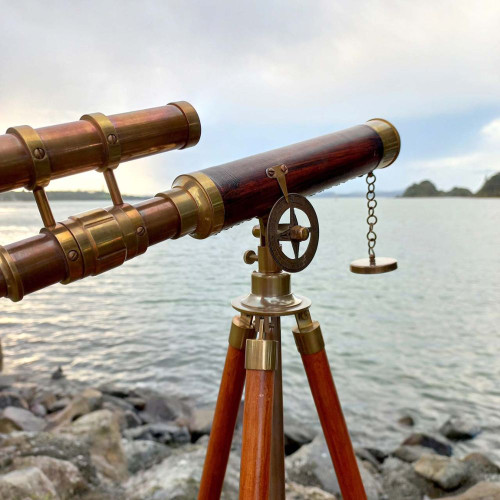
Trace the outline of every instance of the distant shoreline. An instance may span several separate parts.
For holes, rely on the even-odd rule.
[[[47,195],[50,201],[111,201],[109,193],[104,191],[48,191]],[[33,195],[30,191],[13,191],[0,194],[0,202],[10,202],[14,201],[31,202],[34,200]],[[143,200],[148,198],[148,196],[143,196],[129,195],[123,194],[123,198],[128,200],[135,201]]]

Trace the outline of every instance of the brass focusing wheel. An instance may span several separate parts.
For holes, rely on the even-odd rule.
[[[280,198],[275,204],[271,210],[267,222],[267,228],[266,239],[269,250],[275,262],[284,270],[288,272],[299,272],[306,268],[312,260],[316,252],[319,240],[319,225],[316,213],[310,202],[304,197],[298,194],[290,193],[287,201],[285,197]],[[296,210],[303,212],[307,216],[309,223],[308,227],[300,226],[297,219]],[[286,255],[282,248],[281,242],[290,241],[293,251],[295,257],[290,257]],[[280,220],[285,212],[289,210],[289,224],[280,224]],[[304,253],[300,256],[300,243],[308,240],[308,244]]]

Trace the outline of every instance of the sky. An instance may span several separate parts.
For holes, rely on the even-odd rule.
[[[428,178],[442,190],[462,185],[476,191],[488,176],[500,170],[500,1],[425,0],[411,1],[376,0],[196,1],[52,1],[0,0],[0,131],[21,123],[37,127],[77,120],[83,114],[96,111],[112,114],[158,106],[176,100],[187,100],[199,111],[203,136],[196,147],[163,154],[119,165],[117,177],[123,193],[152,195],[169,187],[176,176],[356,125],[375,117],[387,118],[398,128],[403,142],[398,162],[378,174],[377,190],[399,190]],[[96,171],[51,182],[49,189],[102,189],[105,181]],[[365,181],[358,179],[333,189],[339,193],[363,191]]]

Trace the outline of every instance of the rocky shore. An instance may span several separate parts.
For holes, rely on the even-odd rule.
[[[108,384],[93,388],[65,377],[60,370],[49,379],[26,374],[0,375],[0,499],[5,500],[64,500],[69,499],[102,500],[182,500],[195,499],[207,445],[213,408],[198,408],[191,401],[142,388],[129,388]],[[444,497],[459,500],[500,499],[500,468],[481,453],[473,453],[460,458],[453,454],[453,445],[457,440],[472,439],[480,432],[479,428],[457,417],[450,417],[437,435],[412,433],[412,418],[408,416],[399,423],[408,427],[408,436],[396,450],[355,449],[369,500],[418,500]],[[285,429],[287,489],[287,500],[331,500],[341,498],[324,439],[301,425],[287,424]],[[235,500],[238,496],[239,458],[241,443],[241,419],[237,426],[222,498]]]

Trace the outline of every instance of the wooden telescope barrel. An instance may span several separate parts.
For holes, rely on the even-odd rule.
[[[42,234],[0,248],[0,295],[19,301],[24,295],[58,282],[68,283],[88,276],[102,273],[145,251],[148,246],[170,238],[178,238],[187,234],[197,238],[204,238],[245,220],[266,215],[281,195],[277,180],[267,176],[267,169],[283,164],[287,167],[286,181],[289,192],[310,195],[378,168],[384,168],[394,162],[400,150],[399,134],[391,124],[379,118],[359,126],[200,171],[179,176],[174,182],[172,188],[134,206],[124,204],[71,217],[56,226],[42,229]]]
[[[199,140],[201,133],[200,120],[195,110],[189,103],[182,101],[159,107],[107,116],[99,114],[85,115],[78,121],[35,129],[27,126],[9,128],[6,134],[0,136],[0,192],[24,187],[31,189],[34,183],[33,152],[30,146],[34,137],[43,152],[43,156],[48,158],[50,165],[45,185],[51,180],[103,167],[106,159],[106,139],[96,121],[89,117],[99,115],[101,123],[106,123],[110,134],[114,134],[121,149],[119,163],[162,152],[194,146]]]

